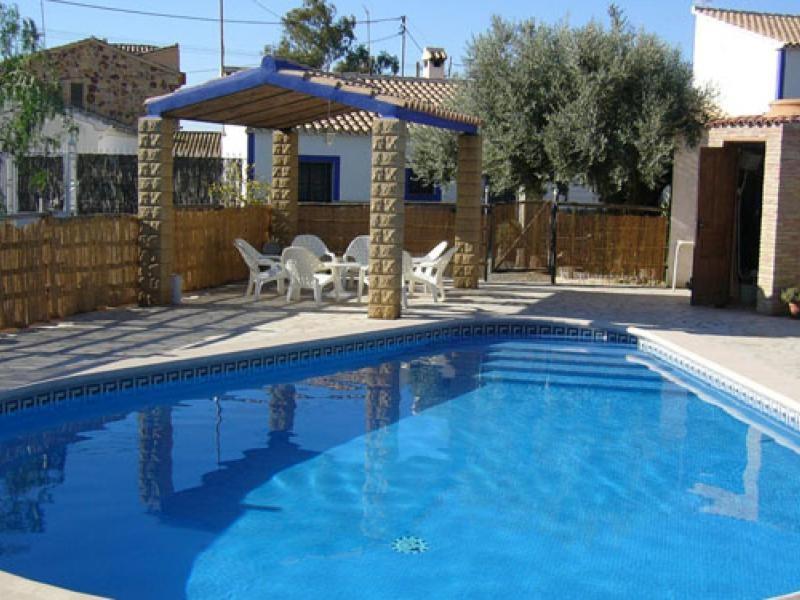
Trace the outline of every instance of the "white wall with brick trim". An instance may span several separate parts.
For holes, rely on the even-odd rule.
[[[779,50],[783,44],[775,40],[720,21],[707,15],[695,13],[694,69],[695,82],[699,85],[711,84],[719,93],[717,100],[723,111],[731,115],[758,115],[768,111],[770,102],[776,99],[778,72]]]

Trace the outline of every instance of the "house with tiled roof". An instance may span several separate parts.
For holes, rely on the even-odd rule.
[[[149,97],[174,91],[185,83],[185,75],[180,68],[180,49],[178,44],[163,46],[127,43],[111,43],[103,39],[92,37],[46,50],[51,67],[60,81],[65,105],[71,116],[74,133],[67,135],[61,117],[45,124],[44,135],[63,139],[62,148],[56,152],[65,155],[65,179],[76,179],[76,157],[80,155],[107,154],[132,156],[137,154],[137,121],[144,113],[144,101]],[[176,134],[175,153],[177,157],[194,158],[221,158],[221,132],[181,131]],[[6,213],[34,210],[24,201],[20,201],[21,193],[17,188],[19,176],[16,167],[9,157],[0,156],[0,196],[5,202]],[[64,207],[68,198],[53,199],[50,208]],[[73,192],[75,186],[60,185],[66,194]]]
[[[671,214],[669,272],[674,285],[690,284],[693,304],[720,306],[732,304],[771,314],[786,312],[779,297],[782,289],[800,284],[800,14],[783,14],[694,6],[695,32],[693,64],[695,83],[710,86],[716,91],[720,115],[708,124],[704,138],[697,148],[683,147],[674,158]]]
[[[299,137],[300,169],[300,202],[370,201],[370,136],[373,114],[362,111],[348,114],[334,114],[307,124],[301,128]],[[429,56],[423,54],[422,67],[419,77],[407,77],[348,74],[343,75],[355,86],[366,88],[403,100],[411,107],[423,105],[440,110],[447,110],[447,101],[454,96],[460,84],[458,80],[446,78],[444,66],[447,55],[442,49],[427,49]],[[223,136],[223,154],[228,155],[246,155],[248,164],[254,165],[253,176],[268,182],[271,178],[272,131],[226,126]],[[407,168],[406,173],[406,200],[454,201],[456,196],[455,184],[441,190],[438,186],[426,186]]]
[[[792,15],[733,10],[698,6],[693,9],[695,20],[695,37],[693,62],[695,79],[700,84],[710,84],[718,93],[718,103],[723,112],[730,115],[755,115],[767,112],[770,103],[776,99],[800,97],[800,15]]]

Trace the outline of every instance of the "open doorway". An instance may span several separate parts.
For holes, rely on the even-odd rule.
[[[693,269],[692,304],[723,307],[732,303],[742,306],[755,306],[759,263],[764,174],[765,143],[726,143],[721,147],[705,147],[701,149],[699,166],[697,227]]]
[[[757,298],[757,282],[760,248],[764,177],[765,144],[761,143],[736,144],[738,152],[737,171],[736,210],[734,224],[735,231],[731,288],[733,301],[743,306],[755,307]]]

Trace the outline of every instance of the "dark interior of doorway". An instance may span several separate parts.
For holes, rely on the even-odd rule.
[[[731,287],[735,301],[742,306],[755,306],[757,294],[757,282],[761,228],[761,221],[763,197],[765,145],[761,143],[737,144],[738,154],[738,166],[733,271]]]

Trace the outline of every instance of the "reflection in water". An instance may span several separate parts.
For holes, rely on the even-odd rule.
[[[276,433],[280,432],[287,433],[292,431],[294,427],[294,418],[296,406],[296,397],[297,393],[295,385],[291,384],[276,385],[269,386],[270,401],[269,402],[270,411],[269,418],[269,426],[270,432]]]
[[[762,462],[761,447],[762,433],[752,426],[747,429],[746,442],[746,451],[747,461],[742,477],[744,493],[740,494],[722,488],[701,483],[696,483],[691,491],[696,494],[712,501],[709,505],[701,507],[702,512],[721,515],[748,521],[757,521],[759,516],[759,491],[758,482]]]
[[[389,485],[385,472],[388,466],[397,460],[397,429],[387,427],[398,421],[400,412],[400,365],[396,362],[389,362],[374,368],[361,369],[366,387],[365,402],[366,432],[365,443],[362,532],[371,539],[384,539],[386,535],[386,496],[389,490]]]
[[[138,417],[139,435],[139,487],[140,499],[150,512],[161,512],[163,500],[174,492],[172,469],[173,430],[172,423],[172,408],[167,406],[158,406],[139,413]]]

